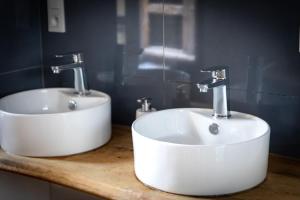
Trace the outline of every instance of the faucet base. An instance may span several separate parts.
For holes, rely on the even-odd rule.
[[[87,96],[91,94],[91,92],[89,91],[82,92],[76,91],[73,93],[76,95],[83,96]]]
[[[224,119],[229,118],[232,116],[230,114],[224,115],[216,114],[211,115],[216,118],[226,118]]]
[[[214,96],[213,100],[214,116],[222,118],[226,118],[230,117],[230,115],[227,102],[227,90],[226,85],[219,85],[221,86],[214,87],[213,90],[213,96]]]

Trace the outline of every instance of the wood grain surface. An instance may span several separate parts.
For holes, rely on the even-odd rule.
[[[152,189],[145,186],[135,178],[133,163],[133,151],[130,127],[114,125],[113,130],[112,138],[110,142],[101,148],[85,153],[72,156],[52,158],[32,158],[13,155],[8,154],[0,150],[0,169],[27,175],[53,182],[109,199],[136,200],[134,199],[151,200],[181,200],[204,199],[237,200],[300,200],[300,161],[286,158],[274,155],[270,155],[269,170],[267,179],[260,185],[250,190],[230,195],[218,197],[196,197],[176,195]]]

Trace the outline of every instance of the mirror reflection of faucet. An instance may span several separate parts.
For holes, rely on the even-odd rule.
[[[136,118],[137,118],[145,114],[147,114],[151,112],[155,112],[156,110],[156,109],[152,107],[152,102],[151,104],[152,98],[148,97],[143,97],[138,99],[137,100],[137,101],[140,105],[141,103],[141,108],[137,109],[136,112]]]

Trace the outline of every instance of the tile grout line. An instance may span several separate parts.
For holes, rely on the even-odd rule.
[[[165,69],[166,71],[165,60],[165,0],[162,0],[162,8],[163,12],[162,19],[162,44],[163,42],[162,47],[162,56],[163,56],[162,60],[163,70],[163,92],[164,90],[163,95],[163,105],[166,106],[166,91],[165,93],[166,88],[165,84],[166,80]]]
[[[0,76],[4,75],[13,74],[11,73],[16,73],[28,70],[36,69],[41,67],[41,65],[32,65],[34,66],[25,67],[21,69],[18,69],[5,72],[1,73],[0,72]]]
[[[272,92],[264,91],[254,91],[247,89],[240,89],[233,87],[229,87],[227,88],[231,90],[231,91],[246,92],[252,92],[256,94],[269,95],[277,96],[282,97],[296,98],[300,98],[300,95],[293,95],[281,93]],[[178,83],[185,85],[191,85],[196,83],[194,82],[185,82],[174,80],[169,79],[171,80],[166,80],[166,82],[171,83],[180,84]]]
[[[40,3],[39,8],[39,18],[40,28],[39,32],[40,46],[40,57],[41,65],[40,63],[41,73],[41,82],[42,88],[45,88],[45,83],[44,66],[44,58],[43,43],[42,36],[43,26],[42,22],[43,23],[42,9],[43,9],[41,1],[38,3]]]
[[[163,65],[163,81],[165,81],[165,73],[166,67],[165,63],[166,65],[165,60],[165,0],[162,0],[162,4],[163,2],[162,7],[163,12],[162,23],[162,35],[163,49],[162,47],[163,53],[162,51],[163,55],[163,61],[162,59]]]

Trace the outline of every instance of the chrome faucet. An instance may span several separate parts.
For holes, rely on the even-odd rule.
[[[74,87],[76,91],[79,95],[85,95],[89,94],[89,90],[87,89],[86,76],[85,78],[84,65],[83,54],[81,53],[72,53],[74,54],[55,55],[55,58],[60,58],[71,57],[73,62],[68,64],[53,66],[51,66],[52,72],[55,74],[59,74],[62,72],[60,71],[68,70],[72,69],[74,72]]]
[[[137,99],[137,102],[141,104],[141,111],[144,112],[148,112],[152,111],[152,107],[151,104],[152,98],[148,97],[144,97]]]
[[[229,68],[226,66],[214,66],[200,71],[203,72],[210,72],[212,76],[212,79],[209,79],[197,84],[198,89],[201,93],[205,92],[206,93],[209,89],[213,88],[213,107],[214,111],[213,116],[221,118],[226,118],[230,117],[230,112],[228,100],[229,92],[227,91],[227,87],[229,83],[229,76],[228,78]]]

